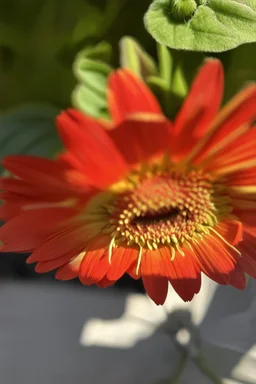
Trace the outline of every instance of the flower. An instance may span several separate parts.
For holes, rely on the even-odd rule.
[[[101,287],[112,285],[126,272],[135,279],[141,278],[147,293],[156,304],[163,304],[166,298],[169,282],[184,301],[190,301],[200,289],[202,272],[217,283],[242,289],[246,286],[245,273],[256,277],[255,239],[256,179],[255,143],[256,131],[252,123],[256,116],[256,85],[250,85],[236,96],[218,113],[223,89],[223,71],[219,60],[209,59],[202,67],[194,82],[186,100],[173,124],[164,116],[156,99],[144,83],[127,70],[118,70],[110,75],[108,87],[108,99],[112,122],[97,120],[71,109],[61,113],[57,120],[57,127],[63,143],[67,150],[54,161],[30,156],[7,156],[3,161],[4,167],[16,177],[1,179],[2,199],[6,202],[1,208],[1,217],[8,222],[0,229],[0,238],[3,242],[2,251],[32,252],[27,261],[31,263],[37,262],[36,270],[43,273],[57,268],[56,279],[66,280],[78,277],[84,285],[96,284]]]
[[[97,350],[97,361],[99,369],[95,371],[94,382],[98,382],[98,378],[108,356],[112,356],[115,366],[120,368],[117,374],[120,382],[130,383],[135,382],[167,384],[174,383],[184,384],[193,383],[208,384],[212,383],[239,384],[255,383],[256,366],[255,362],[256,352],[255,317],[256,313],[255,280],[250,279],[245,293],[236,290],[218,285],[203,275],[202,289],[192,302],[184,303],[174,291],[170,289],[164,305],[160,307],[155,306],[145,295],[136,293],[124,295],[125,307],[121,317],[101,316],[86,317],[80,340],[87,353]],[[116,372],[115,368],[110,366],[108,372]],[[125,368],[118,360],[125,359]],[[105,382],[112,380],[106,375]],[[108,301],[111,302],[111,298],[107,292]],[[107,299],[103,296],[102,303]],[[102,307],[99,302],[98,307]]]

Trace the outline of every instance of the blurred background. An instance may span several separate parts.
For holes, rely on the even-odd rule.
[[[34,267],[25,263],[27,255],[1,254],[0,259],[0,384],[77,384],[120,383],[124,384],[183,383],[256,384],[256,315],[255,284],[250,281],[244,294],[229,288],[221,288],[206,280],[202,291],[194,304],[184,305],[172,291],[166,307],[157,309],[144,295],[141,283],[125,277],[109,291],[83,287],[76,281],[62,283],[54,281],[53,274],[42,275],[34,273]],[[95,117],[108,117],[105,90],[107,76],[110,70],[121,65],[131,67],[145,80],[158,97],[166,114],[171,117],[175,115],[187,93],[193,77],[206,55],[202,53],[169,50],[159,47],[144,28],[143,17],[151,1],[146,0],[31,0],[0,0],[0,159],[7,154],[34,154],[47,157],[55,156],[61,148],[54,126],[54,120],[60,110],[72,105]],[[247,82],[256,79],[256,64],[255,43],[241,46],[234,50],[215,55],[222,60],[226,73],[225,101]],[[161,76],[161,66],[167,62],[171,72],[169,83],[164,84],[158,81]]]

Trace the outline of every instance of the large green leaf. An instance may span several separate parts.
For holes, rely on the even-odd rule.
[[[52,157],[61,149],[61,145],[57,133],[55,126],[55,118],[59,111],[55,108],[49,105],[36,104],[34,105],[27,105],[10,111],[0,117],[0,159],[9,154],[31,154],[46,157]]]
[[[242,44],[256,41],[256,0],[162,0],[154,0],[145,16],[145,24],[148,31],[158,42],[172,48],[199,51],[220,52],[234,48]]]

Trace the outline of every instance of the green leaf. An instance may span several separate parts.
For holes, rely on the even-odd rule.
[[[87,57],[97,57],[97,54],[93,55],[91,51],[86,50],[79,54],[78,55],[73,67],[74,73],[78,81],[78,85],[74,90],[72,94],[72,103],[74,107],[79,109],[85,113],[97,118],[107,118],[108,114],[106,92],[107,82],[107,78],[111,70],[110,66],[99,60],[94,60]],[[100,49],[98,53],[103,53]]]
[[[222,52],[236,47],[242,44],[256,41],[256,0],[196,0],[156,0],[151,5],[145,16],[145,24],[148,31],[154,38],[158,42],[172,48],[177,49],[214,52]]]
[[[127,68],[131,69],[135,74],[146,80],[148,76],[156,75],[157,71],[156,65],[153,59],[141,46],[134,38],[128,36],[124,36],[120,41],[120,58],[121,66]]]
[[[51,157],[61,149],[61,144],[56,131],[55,122],[55,118],[59,111],[58,109],[48,105],[38,104],[37,104],[23,106],[12,110],[0,117],[0,159],[7,155],[14,154],[27,154],[47,157]]]
[[[78,61],[83,59],[84,58],[95,60],[101,60],[109,63],[111,60],[112,50],[112,46],[108,43],[106,41],[102,41],[96,45],[89,45],[85,48],[77,53],[75,62],[79,62]]]

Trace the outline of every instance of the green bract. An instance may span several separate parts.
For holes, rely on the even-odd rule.
[[[196,2],[193,0],[154,0],[145,16],[145,24],[148,31],[158,42],[172,48],[177,49],[214,52],[222,52],[236,47],[242,44],[256,41],[256,0],[197,0]]]
[[[98,118],[108,118],[107,99],[106,94],[107,82],[107,78],[113,68],[105,62],[110,60],[111,48],[107,43],[103,42],[90,49],[88,48],[81,51],[77,56],[73,66],[74,75],[78,81],[78,85],[75,88],[72,94],[72,103],[74,107],[91,116]]]
[[[157,68],[155,63],[153,59],[142,47],[133,37],[128,36],[124,36],[120,41],[120,59],[121,67],[129,68],[131,70],[138,76],[146,80],[149,76],[157,74]]]

